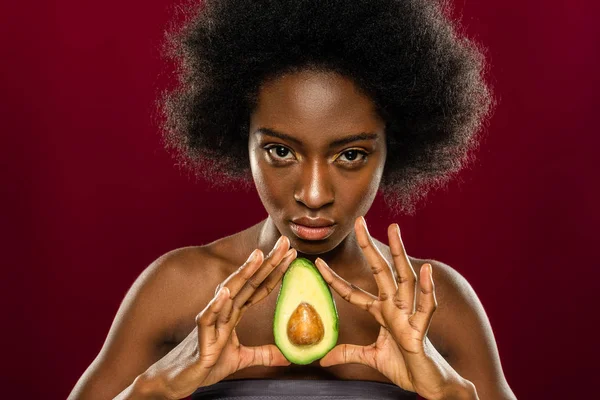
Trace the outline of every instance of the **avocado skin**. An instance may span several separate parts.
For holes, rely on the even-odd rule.
[[[284,275],[277,299],[273,323],[273,331],[276,345],[289,362],[300,365],[307,365],[322,357],[336,345],[339,331],[339,320],[336,306],[329,287],[314,264],[310,260],[301,257],[294,260]],[[296,346],[289,341],[286,328],[289,317],[301,301],[307,301],[313,305],[322,319],[325,327],[325,336],[321,342],[312,346]],[[317,290],[320,295],[315,298],[297,297],[291,305],[286,304],[286,300],[292,301],[288,293],[300,287],[306,288],[305,282],[291,282],[294,276],[298,277],[300,269],[309,272],[311,279],[315,279],[310,283],[317,286]]]

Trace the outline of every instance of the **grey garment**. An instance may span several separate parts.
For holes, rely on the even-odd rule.
[[[244,379],[242,380],[230,380],[222,381],[210,386],[198,388],[191,396],[191,400],[210,399],[239,400],[258,400],[262,399],[271,400],[285,399],[290,400],[306,400],[310,399],[333,400],[356,400],[360,399],[383,400],[390,400],[417,399],[416,393],[404,390],[393,384],[369,381],[345,380],[283,380],[261,379]]]

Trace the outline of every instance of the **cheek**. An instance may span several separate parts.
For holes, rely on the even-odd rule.
[[[372,204],[378,192],[382,176],[385,159],[385,148],[371,158],[371,162],[368,167],[358,173],[341,173],[339,177],[340,184],[335,197],[339,199],[344,199],[343,203],[353,207],[356,215],[365,215]]]
[[[336,196],[338,203],[345,204],[347,208],[352,208],[347,210],[348,215],[358,216],[361,215],[365,215],[371,206],[377,194],[380,179],[370,173],[368,173],[346,180],[344,185],[340,186],[337,191]]]
[[[289,170],[273,168],[265,161],[260,149],[250,153],[250,162],[252,174],[256,189],[262,202],[269,214],[277,213],[285,204],[288,197],[293,196],[290,191],[294,179],[290,179]]]
[[[282,207],[285,202],[285,198],[291,195],[286,187],[286,182],[281,179],[274,174],[262,170],[257,174],[258,180],[255,180],[257,186],[257,190],[266,207]]]

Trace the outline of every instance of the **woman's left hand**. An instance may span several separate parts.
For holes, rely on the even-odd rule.
[[[379,290],[379,296],[377,297],[351,284],[340,277],[319,257],[316,261],[316,265],[326,282],[345,300],[371,313],[381,326],[379,335],[375,343],[368,346],[342,344],[335,347],[320,361],[321,366],[329,366],[348,363],[357,363],[369,366],[377,370],[403,389],[415,392],[427,399],[469,398],[468,393],[474,393],[474,386],[455,371],[434,347],[428,339],[427,334],[433,314],[437,307],[431,264],[424,264],[420,269],[419,292],[416,296],[416,276],[403,246],[398,225],[394,223],[388,227],[389,244],[398,278],[394,278],[390,265],[375,246],[369,234],[363,217],[359,217],[355,222],[355,229],[358,242],[371,268]]]

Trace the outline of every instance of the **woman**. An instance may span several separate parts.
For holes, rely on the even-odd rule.
[[[456,34],[444,5],[426,0],[375,0],[211,1],[191,12],[185,28],[169,36],[172,53],[180,63],[180,86],[164,97],[167,145],[177,150],[182,162],[207,179],[221,183],[253,181],[269,217],[251,228],[203,246],[180,248],[159,258],[136,280],[120,308],[102,350],[74,388],[70,399],[179,399],[194,393],[194,398],[230,398],[251,395],[301,398],[336,395],[348,398],[415,398],[415,393],[427,399],[498,399],[515,398],[503,375],[490,324],[474,291],[460,274],[440,261],[415,259],[406,253],[397,223],[388,227],[388,246],[369,235],[364,217],[380,189],[392,208],[412,213],[415,202],[430,188],[446,181],[463,166],[493,102],[482,77],[483,59],[474,44]],[[273,343],[272,324],[277,292],[286,269],[297,256],[311,259],[332,289],[340,320],[339,344],[320,360],[306,366],[291,365]]]

